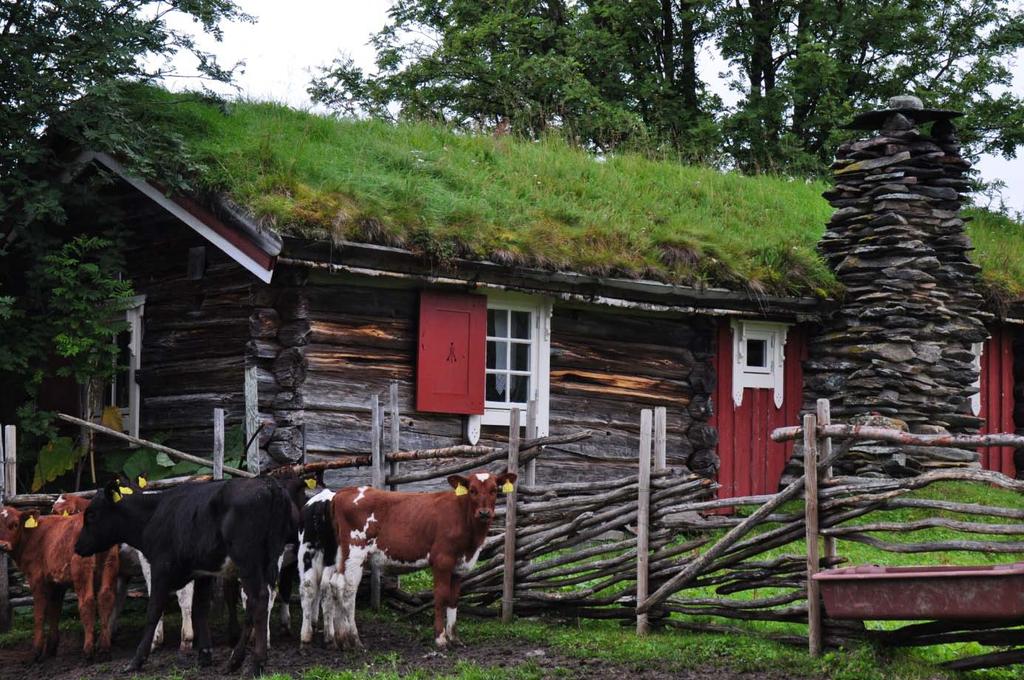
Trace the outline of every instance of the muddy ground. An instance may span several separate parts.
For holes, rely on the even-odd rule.
[[[443,654],[437,653],[432,646],[430,624],[424,619],[394,621],[364,615],[358,618],[362,640],[366,648],[362,653],[325,650],[318,643],[307,649],[300,649],[297,633],[301,615],[297,607],[293,607],[291,636],[275,623],[266,674],[282,674],[300,678],[309,668],[322,667],[337,670],[364,670],[381,673],[394,672],[430,677],[458,673],[459,663],[470,662],[486,668],[520,667],[525,677],[607,679],[629,677],[660,678],[679,678],[683,680],[721,680],[728,678],[751,680],[780,680],[788,676],[783,673],[729,673],[717,668],[700,671],[682,671],[665,668],[637,668],[600,660],[569,657],[549,647],[513,637],[475,641]],[[0,680],[75,680],[82,678],[128,677],[122,672],[133,653],[141,632],[141,612],[126,618],[116,636],[110,660],[87,663],[81,655],[81,633],[77,630],[63,631],[57,656],[37,663],[33,662],[30,639],[0,648]],[[172,619],[165,646],[151,655],[141,675],[148,678],[179,678],[188,679],[239,678],[239,674],[225,671],[229,651],[225,630],[214,626],[214,666],[198,669],[193,655],[183,656],[177,651],[178,631],[176,619]],[[20,625],[24,628],[32,624],[22,615]],[[74,615],[67,611],[62,620]]]

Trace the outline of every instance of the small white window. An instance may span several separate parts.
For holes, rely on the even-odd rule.
[[[525,426],[525,411],[530,400],[536,400],[538,435],[545,436],[548,430],[548,398],[549,386],[551,301],[545,298],[507,293],[488,295],[485,378],[485,412],[480,422],[485,425],[508,425],[511,408],[521,408]]]
[[[118,348],[116,363],[118,368],[110,385],[104,394],[103,407],[116,407],[120,413],[123,432],[139,437],[140,390],[136,380],[136,373],[141,367],[141,357],[145,296],[134,296],[125,312],[126,328],[116,335],[113,339]]]
[[[733,338],[733,398],[736,406],[741,406],[744,389],[749,388],[773,389],[775,406],[781,409],[784,392],[784,349],[788,327],[786,324],[755,321],[737,320],[732,322]]]
[[[977,417],[981,412],[981,381],[982,359],[984,344],[983,342],[972,343],[972,350],[974,357],[972,364],[974,368],[977,372],[977,376],[971,385],[977,390],[970,398],[972,414]]]

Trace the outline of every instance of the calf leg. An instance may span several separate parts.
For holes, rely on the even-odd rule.
[[[202,666],[209,666],[213,663],[212,650],[212,637],[209,624],[209,614],[213,582],[213,577],[202,577],[196,579],[185,587],[178,591],[179,604],[182,604],[182,593],[188,591],[188,607],[190,611],[190,629],[194,619],[198,664]],[[182,651],[185,649],[184,632],[184,622],[183,625]],[[183,605],[182,610],[183,623],[185,607]]]
[[[367,547],[349,544],[348,549],[348,554],[341,571],[335,573],[332,577],[332,584],[335,594],[341,591],[341,614],[338,626],[335,631],[337,642],[343,649],[362,649],[362,645],[358,635],[355,618],[355,607],[358,590],[363,570],[363,563],[368,553]]]
[[[302,645],[309,645],[312,641],[318,615],[320,581],[322,570],[323,555],[317,551],[307,550],[305,543],[300,545],[297,566],[299,573],[300,602],[302,613],[302,625],[300,633],[300,641]]]
[[[81,561],[78,571],[74,568],[76,563],[72,562],[72,567],[75,579],[75,593],[78,597],[78,615],[82,622],[82,631],[84,638],[82,645],[82,652],[90,661],[96,649],[96,592],[94,579],[96,567],[97,557],[90,557]]]
[[[149,562],[140,551],[138,554],[140,565],[148,594],[152,600],[152,581],[151,568]],[[156,626],[153,637],[152,645],[152,649],[162,646],[164,639],[164,631],[162,618],[163,612],[161,612],[161,617]]]
[[[333,565],[325,565],[320,577],[317,596],[317,601],[314,605],[315,610],[319,608],[323,618],[324,641],[333,641],[336,635],[337,621],[340,610],[340,604],[332,588],[331,579],[336,570]],[[317,614],[314,610],[314,626]]]
[[[223,582],[223,597],[228,618],[228,635],[229,645],[234,646],[240,641],[240,634],[238,617],[239,583],[237,579],[230,577],[226,577]]]
[[[193,623],[194,581],[189,583],[177,591],[176,595],[181,613],[181,637],[179,649],[184,653],[192,649],[195,634]]]
[[[62,609],[65,591],[64,587],[57,586],[49,589],[48,594],[46,608],[46,617],[49,629],[44,652],[44,656],[54,656],[57,652],[59,641],[59,622]]]
[[[118,563],[116,558],[117,552],[115,547],[114,552],[108,553],[107,560],[100,576],[99,590],[97,596],[98,610],[100,622],[100,630],[99,651],[104,658],[109,657],[113,632],[113,625],[117,606],[118,590],[121,581],[117,576]]]
[[[145,663],[153,646],[154,635],[164,613],[169,595],[168,578],[158,572],[153,572],[152,577],[149,602],[147,608],[146,623],[143,634],[134,656],[126,670],[132,672],[140,670]]]
[[[462,577],[453,572],[451,576],[449,595],[446,604],[446,612],[445,633],[450,643],[460,644],[455,631],[458,601],[460,596]]]
[[[44,642],[44,627],[50,605],[50,594],[49,589],[41,585],[32,587],[34,621],[33,634],[33,642],[34,660],[38,661],[44,658],[45,653]]]
[[[280,603],[279,620],[284,633],[287,637],[291,637],[291,616],[290,605],[291,595],[295,580],[297,576],[297,567],[296,562],[280,569],[279,582],[279,589]]]
[[[238,670],[246,656],[246,644],[251,634],[254,639],[253,652],[243,673],[254,677],[260,675],[267,658],[267,625],[269,613],[269,603],[272,586],[261,579],[247,576],[242,578],[242,587],[246,594],[245,627],[229,663],[229,669]]]
[[[435,643],[438,648],[443,649],[447,647],[450,641],[449,631],[454,629],[456,611],[451,597],[452,579],[453,574],[449,568],[434,566],[433,570],[434,588],[434,621]]]
[[[117,582],[115,600],[114,605],[109,618],[109,626],[111,638],[116,634],[117,626],[119,618],[127,599],[129,580],[127,577],[119,576]]]

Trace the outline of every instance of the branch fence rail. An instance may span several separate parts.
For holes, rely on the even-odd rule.
[[[537,481],[533,465],[546,446],[568,444],[588,437],[587,432],[537,438],[534,404],[525,412],[526,438],[520,441],[521,413],[513,410],[507,446],[457,446],[415,451],[400,451],[400,419],[397,389],[390,389],[385,407],[377,397],[372,408],[373,451],[288,467],[292,472],[369,466],[368,481],[376,487],[396,489],[487,466],[518,471],[521,483],[499,508],[492,533],[486,540],[476,568],[462,582],[463,603],[470,612],[509,619],[515,614],[551,613],[581,617],[635,620],[639,635],[656,626],[717,632],[751,632],[731,622],[760,621],[806,624],[806,636],[783,629],[767,636],[807,646],[813,656],[826,647],[866,638],[902,647],[972,641],[991,646],[1024,645],[1024,629],[1006,623],[935,621],[885,631],[869,630],[862,622],[827,619],[813,574],[848,561],[842,555],[843,542],[862,543],[886,553],[906,555],[952,551],[984,557],[994,554],[1020,558],[1024,551],[1024,503],[1011,507],[907,496],[938,482],[956,481],[1024,492],[1024,483],[995,472],[966,468],[941,469],[902,479],[834,476],[830,465],[857,441],[881,441],[914,445],[971,448],[1002,445],[1024,448],[1024,438],[1016,435],[919,435],[873,427],[832,424],[825,399],[798,426],[779,428],[771,434],[774,441],[803,440],[805,473],[776,494],[717,499],[717,483],[666,464],[665,407],[641,410],[637,472],[605,480],[562,482]],[[432,590],[403,588],[400,581],[372,578],[375,606],[382,600],[410,615],[431,606]],[[950,668],[965,669],[1024,662],[1024,647],[953,661]],[[54,499],[48,494],[19,494],[2,484],[8,504],[46,505]],[[905,508],[934,513],[914,521],[893,522],[870,515]],[[937,528],[956,534],[954,539],[907,541],[907,533]],[[163,447],[170,457],[192,460],[198,457]],[[433,461],[428,469],[401,469],[415,461]],[[253,473],[224,467],[220,445],[222,473],[248,476]],[[213,469],[216,461],[198,458]]]

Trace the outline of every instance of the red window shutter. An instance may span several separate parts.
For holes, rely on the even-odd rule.
[[[419,342],[417,373],[417,411],[465,414],[482,414],[484,410],[485,350],[487,307],[486,297],[479,295],[441,293],[422,290],[420,299]]]

